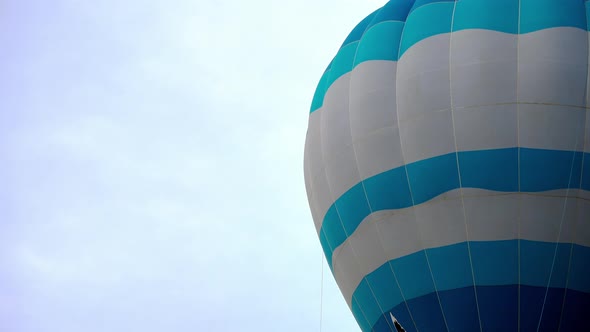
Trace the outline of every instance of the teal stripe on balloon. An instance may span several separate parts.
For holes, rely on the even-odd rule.
[[[580,187],[583,188],[587,188],[587,190],[590,190],[590,158],[590,154],[585,152],[582,158],[582,162],[583,166],[581,183]]]
[[[570,274],[568,282],[568,286],[569,288],[585,292],[590,294],[590,284],[589,280],[590,272],[590,248],[583,246],[578,245],[574,245],[571,258]]]
[[[358,41],[354,41],[341,48],[338,52],[336,56],[333,61],[327,83],[328,86],[332,85],[337,79],[351,71],[353,67],[353,64],[359,42]]]
[[[345,241],[348,236],[344,230],[340,217],[336,208],[337,204],[335,202],[328,210],[324,219],[324,223],[321,228],[321,230],[324,234],[328,248],[329,254],[328,261],[331,262],[333,250],[337,248],[341,244]],[[326,251],[326,248],[323,249]]]
[[[331,70],[329,69],[324,72],[324,73],[321,78],[316,89],[312,102],[311,109],[310,113],[315,111],[323,106],[323,102],[328,86],[328,77],[330,76]]]
[[[362,312],[360,312],[360,308],[353,308],[357,310],[357,314],[353,314],[355,317],[359,314],[364,314],[365,317],[368,323],[368,325],[372,325],[378,320],[381,313],[380,307],[376,299],[370,286],[367,281],[363,279],[357,288],[355,292],[355,296],[362,309]]]
[[[408,181],[405,167],[398,167],[373,176],[362,181],[365,189],[366,196],[370,203],[371,209],[374,211],[389,209],[401,209],[412,205],[412,198]]]
[[[419,161],[406,165],[407,170],[407,174],[410,184],[414,205],[422,203],[451,190],[459,188],[459,175],[457,167],[457,157],[455,153],[447,154]],[[487,162],[494,161],[492,158],[486,158]]]
[[[509,285],[518,283],[518,240],[503,240],[501,241],[473,241],[469,243],[473,267],[473,272],[476,285],[486,286],[487,285]],[[456,284],[451,288],[459,288],[465,286]],[[544,242],[539,242],[540,246]],[[526,281],[520,279],[523,283]]]
[[[468,285],[473,283],[468,247],[466,242],[433,249],[426,249],[431,269],[438,289],[452,289],[458,284],[463,284]]]
[[[381,288],[379,292],[374,295],[381,308],[391,308],[402,302],[403,302],[403,297],[400,289],[397,284],[391,265],[387,262],[365,277],[366,282],[371,285],[389,285],[392,287]]]
[[[588,155],[581,152],[563,151],[536,149],[523,149],[520,150],[521,156],[521,191],[525,191],[536,192],[567,188],[576,188],[580,187],[580,183],[582,162],[583,155]],[[582,189],[590,190],[587,186]]]
[[[525,192],[538,192],[561,189],[580,188],[590,192],[590,163],[584,163],[585,177],[582,177],[582,158],[589,158],[589,153],[555,150],[520,148],[506,148],[476,151],[467,151],[442,155],[392,169],[361,181],[345,193],[328,209],[321,228],[331,249],[325,249],[329,262],[332,258],[333,250],[340,246],[372,212],[405,208],[423,203],[449,191],[460,188],[456,157],[458,156],[463,187],[476,188],[501,192],[518,192],[518,169],[520,152],[520,191]]]
[[[403,292],[406,299],[414,298],[419,294],[423,295],[435,291],[435,286],[432,278],[430,272],[427,259],[424,250],[412,254],[389,261],[395,273],[399,286]],[[362,303],[363,303],[361,299],[358,300]]]
[[[583,29],[587,29],[586,15],[581,0],[520,0],[520,33],[528,33],[554,27],[571,27]]]
[[[371,326],[365,317],[364,314],[363,310],[356,299],[353,298],[352,301],[351,306],[351,310],[362,331],[371,331]]]
[[[401,40],[400,51],[400,57],[411,47],[420,41],[433,36],[450,32],[451,28],[452,13],[455,4],[451,2],[441,2],[439,3],[434,3],[423,6],[410,13],[407,19]]]
[[[472,151],[468,153],[459,153],[459,163],[461,167],[461,183],[463,188],[484,188],[496,191],[507,191],[514,192],[518,191],[518,149],[498,150],[490,150]],[[486,177],[481,175],[486,173]],[[503,181],[498,181],[498,179],[503,179]]]
[[[398,58],[399,44],[404,26],[404,22],[396,21],[386,21],[378,24],[369,29],[364,35],[359,44],[354,62],[355,66],[360,63],[372,60],[384,60],[397,61]]]
[[[572,252],[572,246],[564,243],[558,246],[545,244],[539,246],[539,242],[525,240],[521,240],[520,245],[520,252],[521,260],[520,267],[521,279],[526,285],[533,286],[545,287],[549,284],[550,287],[565,287],[567,280],[569,259]]]
[[[416,0],[413,5],[410,11],[410,13],[411,13],[422,7],[435,3],[448,2],[454,2],[454,0]]]
[[[344,228],[345,233],[348,235],[352,234],[358,226],[358,220],[362,220],[372,212],[368,204],[363,187],[361,182],[353,187],[340,197],[335,203],[341,223]]]
[[[484,29],[513,34],[518,33],[518,16],[519,12],[518,1],[510,0],[496,0],[492,1],[486,0],[462,0],[457,2],[453,22],[453,31],[458,31],[468,29]]]

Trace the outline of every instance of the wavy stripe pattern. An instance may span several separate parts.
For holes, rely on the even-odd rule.
[[[322,247],[339,286],[363,331],[393,331],[390,312],[410,331],[540,331],[576,331],[585,328],[580,318],[590,314],[590,115],[588,107],[588,19],[590,12],[588,2],[573,0],[393,0],[361,21],[346,39],[320,80],[312,102],[305,152],[305,177],[310,205]]]
[[[396,168],[364,180],[353,187],[338,199],[328,210],[320,231],[320,240],[330,266],[332,265],[332,254],[356,229],[363,220],[373,212],[383,210],[400,209],[423,203],[449,191],[460,188],[459,176],[462,180],[462,187],[484,189],[503,192],[517,192],[519,187],[518,169],[520,164],[520,192],[540,192],[559,189],[580,188],[590,192],[590,177],[582,178],[582,173],[590,174],[590,162],[582,163],[583,159],[590,160],[590,154],[581,152],[517,148],[491,150],[458,152],[427,159]],[[457,157],[461,166],[460,173],[457,167]]]

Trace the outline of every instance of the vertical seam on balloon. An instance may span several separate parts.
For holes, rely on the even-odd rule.
[[[319,130],[318,128],[320,142],[319,143],[321,160],[320,167],[321,173],[319,170],[317,174],[323,173],[326,180],[326,184],[328,185],[328,190],[330,193],[330,200],[332,202],[328,207],[319,217],[319,226],[320,232],[323,228],[323,223],[326,215],[331,205],[335,204],[336,200],[333,196],[329,187],[326,170],[325,164],[325,160],[322,135],[322,126],[325,110],[324,100],[328,90],[327,83],[327,78],[325,83],[324,81],[323,88],[324,90],[322,100],[322,105],[314,112],[319,112]],[[312,172],[311,182],[313,187],[313,180],[315,176],[314,176]],[[331,72],[331,68],[326,71],[330,71],[330,76]]]
[[[590,58],[590,40],[588,30],[588,15],[585,13],[586,25],[586,48],[587,54],[586,58],[587,76],[586,84],[584,92],[585,96],[584,100],[585,104],[583,127],[584,129],[581,157],[582,157],[580,171],[579,189],[581,191],[584,171],[585,154],[588,128],[586,127],[588,112],[588,91],[590,76],[589,60]],[[576,213],[574,227],[571,243],[566,280],[566,281],[558,325],[558,332],[561,330],[561,324],[565,307],[571,269],[571,265],[575,240],[577,234],[576,230],[578,223],[579,216]],[[576,204],[576,212],[579,212],[579,208]],[[587,2],[586,0],[584,2],[584,11]],[[578,198],[578,204],[581,202]]]
[[[323,116],[325,112],[324,110],[323,112],[319,112],[315,115],[319,117],[318,122],[318,132],[320,156],[320,163],[319,161],[320,168],[317,172],[317,175],[313,175],[313,169],[310,180],[310,182],[313,189],[315,178],[323,175],[326,179],[326,185],[327,183],[327,176],[325,168],[324,147],[323,148],[322,130]],[[318,235],[320,235],[323,230],[323,222],[326,214],[328,210],[320,215],[318,215],[319,221],[318,220],[319,228]],[[316,209],[320,210],[319,209],[319,199],[318,195],[313,195],[317,197],[316,198]],[[324,108],[323,99],[325,96],[325,92],[322,100],[322,106],[319,107],[317,111],[318,111]],[[333,198],[331,192],[328,187],[330,195],[330,200],[334,199]]]
[[[323,102],[321,107],[325,110],[320,114],[320,142],[322,163],[322,171],[326,179],[327,190],[330,196],[330,200],[335,209],[338,219],[346,235],[346,231],[341,220],[340,214],[336,205],[336,199],[332,191],[328,178],[327,174],[327,170],[325,166],[325,161],[324,140],[322,136],[323,130],[322,130],[325,116],[324,118],[325,113],[329,111],[329,107],[326,107],[325,102]],[[331,242],[323,228],[323,221],[320,228],[320,232],[324,232],[324,237],[326,238],[326,242],[330,250],[332,265],[332,271],[336,280],[336,268],[334,258],[334,249],[330,243]],[[365,315],[361,308],[361,312],[365,318],[367,320]],[[352,312],[352,305],[353,301],[351,299],[351,305],[350,307]],[[325,217],[325,214],[322,218],[322,222]],[[354,299],[354,294],[352,298]],[[325,100],[325,94],[324,97]]]
[[[369,288],[377,306],[381,312],[381,315],[385,316],[385,312],[378,301],[372,286],[369,280],[365,274],[361,280],[361,284],[363,280],[364,280]],[[348,124],[350,129],[350,133],[352,137],[352,124],[350,118],[350,85],[352,81],[352,74],[354,71],[354,67],[352,68],[350,80],[348,84],[348,91],[349,89],[348,98],[349,101],[348,106]],[[364,180],[361,179],[361,186],[363,189],[363,193],[371,214],[373,213],[373,209],[366,190]],[[352,153],[354,154],[354,158],[359,175],[359,179],[361,178],[360,173],[360,169],[355,147],[353,142],[352,147]],[[377,233],[379,240],[379,244],[384,253],[385,251],[383,245],[379,236],[379,227],[377,221],[374,221],[374,224],[377,229]],[[389,327],[390,330],[394,332],[394,328],[385,317],[385,321]],[[358,53],[358,47],[352,60],[353,66],[356,61],[356,57]],[[395,273],[392,269],[396,284],[399,286]],[[369,321],[368,322],[372,329],[374,323]],[[351,249],[355,255],[354,249],[351,245]],[[362,38],[362,35],[359,41],[359,45]]]
[[[320,207],[326,211],[321,213],[320,217],[320,231],[324,230],[323,229],[324,220],[329,210],[331,205],[335,205],[336,200],[333,195],[328,181],[327,172],[325,165],[326,157],[325,159],[324,146],[323,131],[322,129],[324,120],[324,116],[328,109],[323,103],[321,108],[323,111],[319,115],[319,139],[321,163],[320,162],[321,167],[319,172],[318,170],[318,176],[322,176],[325,178],[327,189],[327,191],[330,196],[330,204],[327,209]],[[318,198],[317,208],[320,208],[319,196]],[[331,254],[333,254],[333,250],[330,250]],[[328,240],[327,236],[325,234],[326,240]]]
[[[400,138],[400,142],[402,158],[404,163],[404,168],[405,172],[411,199],[412,201],[412,208],[414,219],[414,221],[421,244],[422,247],[424,247],[420,230],[415,212],[415,202],[410,180],[405,159],[404,149],[402,144],[401,129],[399,132]],[[422,251],[424,253],[430,274],[434,289],[436,295],[443,320],[445,327],[447,331],[449,330],[440,299],[435,280],[429,260],[428,255],[426,248],[423,248]],[[400,49],[403,41],[403,34],[405,30],[405,24],[400,38]],[[398,119],[398,127],[400,123],[399,118],[399,112],[396,112]],[[398,87],[397,80],[397,70],[396,73],[396,92]],[[398,99],[396,95],[396,110],[397,108]],[[398,59],[398,64],[401,57],[401,55]],[[407,18],[406,23],[407,25]]]
[[[517,133],[517,169],[518,191],[517,218],[517,272],[518,276],[517,299],[517,331],[520,332],[520,326],[521,314],[520,310],[521,298],[521,222],[522,204],[521,181],[521,157],[520,134],[520,116],[519,80],[520,48],[521,12],[521,0],[518,0],[517,32],[516,37],[516,111]]]
[[[574,228],[572,241],[570,249],[570,253],[568,263],[568,269],[566,278],[566,282],[564,290],[564,292],[561,309],[560,316],[558,324],[558,332],[561,330],[561,324],[563,316],[563,311],[565,307],[567,292],[569,284],[569,279],[571,267],[571,263],[573,254],[574,243],[576,235],[576,233],[575,228]],[[577,219],[576,221],[576,226],[577,224]]]
[[[367,194],[366,189],[364,185],[364,181],[361,177],[360,173],[360,169],[355,147],[354,142],[351,146],[353,153],[357,171],[359,173],[359,177],[364,196],[366,201],[369,208],[370,214],[372,214],[373,210]],[[389,327],[392,332],[395,332],[395,328],[390,324],[386,317],[385,312],[378,300],[369,280],[365,274],[360,281],[365,280],[378,307],[381,313],[381,316],[385,317],[385,320]],[[353,68],[351,69],[351,73],[349,82],[348,87],[349,92],[348,95],[348,106],[349,128],[352,138],[352,127],[350,107],[350,93],[353,73],[355,68],[354,66],[358,52],[358,45],[352,61]],[[359,39],[359,46],[360,42],[368,29],[365,30]],[[351,249],[357,258],[356,253],[351,242]],[[382,251],[385,253],[384,247],[379,240]],[[375,221],[374,224],[378,231],[378,237],[379,235],[378,225]],[[372,328],[373,326],[373,322],[368,321]],[[396,276],[392,269],[395,278]],[[380,11],[384,7],[381,7]],[[376,16],[379,14],[377,12]]]
[[[410,183],[407,169],[402,141],[401,131],[399,115],[399,109],[397,93],[398,87],[398,81],[399,65],[402,55],[400,52],[403,41],[405,29],[407,24],[407,19],[411,12],[408,12],[403,26],[400,34],[400,38],[398,48],[398,59],[396,69],[396,75],[395,89],[396,97],[395,101],[396,105],[396,114],[398,126],[398,133],[400,141],[400,152],[402,156],[402,161],[404,169],[412,203],[412,210],[414,210],[414,199]],[[408,303],[402,291],[402,297],[404,300],[405,305],[412,320],[412,322],[417,332],[419,332],[418,328],[408,304]],[[393,273],[393,267],[390,260],[389,263]],[[416,222],[415,213],[414,214],[414,222]],[[402,289],[400,285],[400,291]],[[423,249],[424,253],[426,251]]]
[[[334,277],[336,277],[337,273],[337,268],[339,268],[339,266],[333,263],[336,263],[332,256],[332,261],[333,266],[332,266]],[[367,324],[370,324],[368,319],[364,311],[360,305],[358,305],[359,308]],[[346,235],[346,229],[345,229],[340,216],[337,206],[335,206],[335,209],[341,224]],[[328,246],[330,250],[330,252],[334,253],[334,249],[331,245],[330,242],[324,232],[324,236],[325,236],[327,241],[326,241]],[[352,313],[352,310],[353,304],[356,299],[356,298],[353,291],[351,298],[350,308]],[[358,270],[358,263],[355,261],[353,262],[357,268]],[[353,251],[353,255],[357,256],[356,255],[353,249],[351,245],[351,250]],[[329,188],[330,194],[333,196],[331,192],[331,188]],[[359,304],[358,300],[356,304]],[[329,183],[328,186],[329,187]]]
[[[456,10],[457,2],[455,2],[451,20],[451,28],[449,42],[449,81],[450,99],[451,113],[453,136],[455,148],[455,152],[457,169],[461,201],[466,238],[467,248],[473,285],[473,288],[476,305],[479,327],[482,332],[482,325],[481,318],[474,273],[472,255],[470,245],[469,231],[467,225],[467,217],[464,198],[464,192],[463,192],[461,175],[456,134],[454,109],[455,109],[453,94],[452,75],[452,47],[454,22]]]
[[[370,323],[362,307],[354,294],[353,293],[351,300],[351,311],[352,313],[352,308],[355,301],[356,301],[358,307],[367,324],[367,326],[370,326]],[[362,331],[362,326],[361,329]],[[354,314],[353,315],[354,317]],[[356,320],[356,317],[355,318]]]
[[[578,220],[581,219],[576,213],[576,218],[573,229],[571,242],[570,251],[568,262],[568,266],[566,278],[566,282],[564,292],[562,304],[558,326],[558,331],[562,330],[561,329],[561,324],[563,316],[566,300],[567,293],[569,286],[569,280],[570,276],[574,245],[576,241],[577,233]],[[585,155],[582,151],[581,171],[580,182],[579,190],[582,190],[582,184],[583,168],[585,159]],[[580,212],[579,206],[580,205],[576,205],[576,212]],[[578,193],[577,202],[579,204],[581,201]]]
[[[351,237],[350,236],[345,228],[337,205],[336,206],[336,201],[334,201],[334,207],[342,228],[347,238]],[[361,270],[360,270],[358,261],[357,257],[358,257],[351,243],[349,241],[349,245],[355,259],[353,262],[358,271],[359,275]],[[361,306],[359,304],[359,307],[366,321],[369,322],[369,321]],[[351,305],[351,310],[352,308],[352,304],[355,298],[354,294],[354,290],[352,290]],[[332,259],[333,265],[335,261],[334,258],[334,252],[333,248],[330,247],[332,254]],[[331,195],[334,196],[332,192],[332,188],[329,188]],[[328,187],[330,187],[330,185],[328,182]],[[360,176],[359,174],[359,178],[360,180]],[[329,241],[328,239],[328,243],[329,245]]]
[[[319,237],[321,233],[324,215],[318,217],[317,225],[314,215],[318,216],[317,211],[318,207],[317,198],[318,194],[314,194],[314,179],[318,177],[321,172],[319,172],[315,175],[313,174],[313,170],[311,166],[312,161],[309,158],[309,164],[307,168],[309,177],[309,184],[311,193],[308,199],[309,206],[312,213],[312,219],[314,223],[314,227]],[[321,113],[317,113],[320,115],[315,115],[320,117],[319,122],[318,136],[320,140],[319,146],[322,158],[322,163],[319,165],[323,165],[323,156],[321,142]],[[306,134],[306,145],[305,149],[307,150],[307,141],[309,134],[309,127]],[[323,166],[319,169],[323,172],[324,168]],[[304,166],[304,177],[305,175],[305,164]],[[311,113],[308,117],[311,118]],[[309,119],[308,121],[308,128],[309,126]]]

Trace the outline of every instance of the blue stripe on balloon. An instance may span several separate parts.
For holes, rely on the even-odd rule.
[[[571,263],[569,275],[568,286],[569,288],[590,293],[590,249],[586,247],[578,245],[574,245],[572,249]]]
[[[363,187],[361,182],[350,189],[337,200],[335,205],[342,225],[344,227],[344,231],[348,236],[353,233],[358,226],[358,220],[362,220],[371,213],[371,209],[369,208]]]
[[[433,292],[435,283],[438,290],[445,290],[465,287],[473,284],[470,260],[466,259],[464,249],[468,243],[459,243],[447,246],[432,248],[395,259],[390,261],[405,298],[411,299]],[[474,276],[476,285],[493,285],[518,283],[518,240],[506,240],[504,241],[492,241],[470,242]],[[443,264],[452,264],[442,273]],[[547,243],[546,245],[555,248],[555,244]],[[545,246],[544,242],[538,242],[540,246]],[[425,259],[428,254],[428,261]]]
[[[457,155],[453,153],[443,155],[411,163],[406,166],[413,199],[415,205],[425,202],[448,191],[459,188],[459,179],[457,165]]]
[[[396,276],[400,287],[406,299],[416,297],[420,295],[427,294],[435,290],[435,287],[430,272],[427,259],[424,251],[420,251],[415,253],[390,261]]]
[[[521,287],[520,292],[521,296],[520,303],[520,322],[521,331],[536,331],[540,323],[541,331],[558,331],[562,309],[564,304],[564,297],[566,290],[562,288],[557,288],[551,287],[546,292],[546,285],[542,287]],[[585,294],[576,291],[568,290],[572,294]],[[569,331],[569,329],[562,329],[562,331]]]
[[[433,277],[448,326],[465,323],[471,326],[477,322],[477,313],[471,310],[475,307],[475,299],[469,261],[465,256],[466,243],[462,243],[427,250],[429,264],[432,269],[432,278],[423,251],[392,260],[366,276],[365,280],[358,286],[353,295],[358,304],[358,310],[362,309],[370,325],[375,326],[382,317],[381,309],[400,307],[404,302],[397,285],[399,284],[414,319],[425,324],[439,325],[440,308],[434,292]],[[470,242],[478,304],[483,325],[492,330],[497,327],[495,321],[500,313],[504,320],[512,322],[516,320],[518,290],[515,285],[519,284],[518,273],[518,240]],[[554,289],[565,289],[569,267],[568,293],[582,292],[590,294],[587,278],[590,272],[590,248],[574,244],[531,241],[521,240],[520,259],[520,284],[528,289],[540,289],[545,290],[548,285]],[[531,304],[538,300],[536,294],[521,298],[521,310],[540,311]],[[548,294],[547,313],[551,317],[552,306],[563,303],[563,296],[558,300],[554,294]],[[418,326],[419,330],[433,328],[430,326]],[[423,315],[425,319],[419,319],[416,315]],[[556,252],[556,263],[552,264]],[[441,273],[446,263],[446,271]],[[395,311],[393,315],[400,319]],[[572,252],[571,263],[569,256]]]
[[[450,331],[478,331],[480,326],[479,321],[475,291],[475,287],[466,287],[457,289],[449,291],[441,291],[437,293],[442,307],[444,311],[444,316],[448,326],[450,327]],[[462,329],[454,328],[461,325]]]
[[[537,331],[541,309],[544,302],[543,315],[539,331],[584,331],[587,327],[586,319],[590,313],[590,294],[561,288],[552,288],[520,286],[520,331]],[[519,291],[517,285],[506,285],[504,286],[486,286],[478,287],[478,297],[480,293],[487,299],[483,306],[490,306],[490,314],[485,313],[482,317],[483,331],[514,331],[518,330],[518,301],[515,297]],[[440,292],[438,294],[442,303],[444,298],[453,299],[452,306],[445,306],[445,317],[450,331],[480,331],[477,315],[473,320],[475,307],[469,306],[469,300],[473,295],[473,287],[469,287]],[[416,331],[411,318],[407,312],[405,304],[400,304],[382,315],[369,331],[378,332],[390,332],[388,325],[391,321],[389,313],[390,311],[407,331]],[[423,311],[427,317],[430,308],[420,306],[417,310]],[[434,297],[430,294],[423,297]],[[415,301],[410,299],[409,304]],[[563,305],[563,316],[561,313]],[[426,330],[436,330],[431,328]]]
[[[409,310],[412,314],[418,331],[447,331],[446,325],[436,293],[431,293],[412,300],[407,303]]]
[[[523,283],[532,286],[538,286],[545,287],[549,281],[551,287],[565,287],[567,278],[569,266],[569,259],[572,252],[572,244],[561,244],[558,246],[552,245],[539,245],[536,241],[520,240],[520,255],[521,259],[520,268],[520,278]]]
[[[466,242],[458,244],[446,246],[433,249],[426,249],[432,274],[436,282],[437,288],[444,289],[450,289],[455,288],[455,285],[460,284],[468,285],[473,283],[473,280],[470,261],[468,246]]]
[[[461,183],[463,187],[470,188],[484,188],[497,191],[518,191],[518,148],[508,148],[510,149],[487,150],[464,152],[458,154],[459,163],[461,168]],[[483,174],[487,176],[480,176]]]
[[[580,184],[582,152],[563,151],[536,149],[523,149],[521,151],[521,191],[537,192],[565,188],[578,188]]]
[[[390,209],[401,209],[412,205],[412,197],[406,173],[405,167],[397,167],[366,179],[361,182],[365,189],[367,199],[369,200],[372,211],[376,211]]]
[[[560,324],[560,331],[582,331],[588,328],[588,318],[590,315],[590,296],[586,293],[568,290],[567,289],[565,296],[565,300],[563,304],[562,314]]]
[[[469,243],[471,255],[474,280],[476,285],[488,285],[511,284],[518,283],[518,240],[502,240],[500,241],[473,241]],[[451,288],[456,288],[466,286],[457,283]]]
[[[490,286],[476,286],[477,301],[479,310],[482,328],[483,331],[517,331],[518,321],[518,286],[514,285],[506,285]]]
[[[342,244],[356,229],[361,222],[373,212],[382,210],[401,209],[426,202],[448,191],[460,188],[456,157],[459,158],[460,172],[463,187],[484,189],[502,192],[518,192],[518,177],[519,153],[517,148],[497,149],[452,153],[427,159],[389,170],[366,179],[354,186],[344,194],[329,208],[321,227],[332,250],[327,250],[330,262],[333,250]],[[575,188],[590,190],[590,162],[584,163],[585,176],[581,182],[582,160],[588,153],[555,150],[520,148],[520,186],[522,192],[537,192],[560,189]]]
[[[400,289],[395,281],[395,279],[391,265],[387,263],[381,266],[365,278],[369,285],[390,285],[391,287],[382,288],[379,292],[375,293],[376,300],[382,308],[390,308],[395,306],[403,301],[403,297]]]
[[[585,331],[588,325],[587,318],[590,313],[590,294],[561,288],[552,288],[525,286],[520,286],[520,319],[518,316],[518,285],[505,285],[503,286],[486,286],[478,287],[478,301],[481,294],[486,300],[482,305],[492,311],[482,313],[482,323],[484,331],[516,331],[520,320],[520,331],[536,331],[541,318],[539,331]],[[469,287],[440,292],[438,294],[442,303],[444,298],[453,299],[453,303],[449,306],[445,306],[445,318],[450,331],[479,331],[480,327],[476,315],[474,321],[472,312],[476,309],[468,304],[473,292],[473,288]],[[391,321],[389,313],[392,313],[408,332],[416,330],[404,304],[400,304],[384,313],[369,331],[378,332],[390,332],[388,325]],[[437,309],[430,306],[415,306],[413,302],[424,302],[426,298],[431,301],[436,299],[435,294],[428,294],[422,299],[408,301],[408,305],[412,305],[420,315],[427,316],[431,314],[438,315]],[[427,331],[439,331],[438,327],[431,324],[427,321],[423,329]]]
[[[333,204],[328,210],[324,219],[324,224],[322,225],[321,230],[324,234],[326,241],[329,246],[329,250],[330,254],[328,260],[331,261],[332,255],[333,250],[337,248],[341,244],[345,241],[348,236],[345,232],[336,207],[338,204]]]

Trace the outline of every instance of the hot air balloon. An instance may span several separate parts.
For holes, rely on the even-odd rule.
[[[321,77],[312,101],[305,146],[304,169],[309,205],[324,253],[333,275],[362,331],[397,331],[398,325],[408,331],[590,331],[590,186],[589,41],[590,3],[580,0],[391,0],[364,19],[352,30]]]

